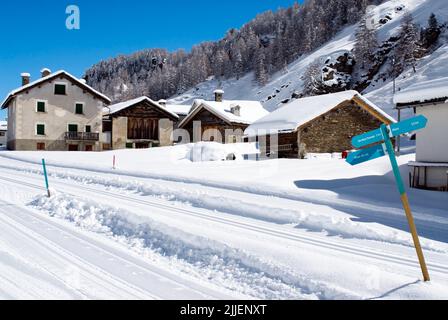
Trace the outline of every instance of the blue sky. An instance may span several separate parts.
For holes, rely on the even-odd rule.
[[[158,47],[174,50],[180,48],[189,49],[193,45],[203,41],[216,40],[222,37],[228,29],[240,26],[263,11],[292,5],[295,0],[192,0],[138,1],[134,0],[122,1],[113,0],[107,1],[99,1],[75,0],[71,2],[47,0],[33,1],[13,1],[7,0],[0,3],[0,28],[1,36],[0,59],[0,100],[10,91],[20,86],[20,72],[31,72],[32,80],[38,78],[40,68],[47,67],[54,71],[64,69],[77,76],[81,76],[86,69],[98,61],[121,54],[131,53],[139,49]],[[81,13],[81,30],[69,30],[65,28],[66,7],[72,4],[77,5]],[[0,119],[4,119],[4,112],[0,112]]]

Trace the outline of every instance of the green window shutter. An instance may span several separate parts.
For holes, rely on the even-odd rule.
[[[66,95],[66,85],[62,84],[55,84],[55,94],[58,95]]]
[[[126,143],[126,148],[131,149],[133,148],[133,143]]]
[[[81,114],[85,113],[83,111],[83,106],[84,108],[83,104],[76,104],[75,111],[76,114]]]
[[[91,133],[91,126],[90,125],[86,125],[85,130],[86,133]]]
[[[45,107],[45,102],[43,102],[39,101],[38,103],[37,101],[37,112],[46,112],[45,108],[46,106]]]
[[[38,124],[36,127],[37,136],[38,135],[45,135],[45,125],[42,124]]]
[[[69,124],[68,127],[68,131],[71,132],[78,132],[78,125],[74,124]]]

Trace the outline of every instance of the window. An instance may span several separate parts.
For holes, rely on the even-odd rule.
[[[45,143],[37,143],[36,149],[40,151],[47,149],[45,147]]]
[[[93,145],[86,145],[85,147],[85,151],[88,152],[92,152],[93,150]]]
[[[64,84],[55,84],[55,95],[66,95],[66,85]]]
[[[37,104],[37,108],[36,106],[37,112],[42,112],[42,113],[46,112],[46,103],[43,101],[38,101]]]
[[[86,125],[85,128],[85,132],[87,133],[91,133],[92,132],[91,129],[91,125]]]
[[[68,132],[78,132],[78,125],[76,124],[69,124],[68,127]]]
[[[132,149],[133,147],[133,143],[126,143],[126,148],[128,149]]]
[[[76,103],[75,106],[75,113],[79,115],[80,115],[84,114],[84,104],[80,103]]]
[[[1,137],[5,136],[5,132],[0,132],[0,137]]]
[[[36,127],[36,135],[39,135],[44,136],[45,134],[45,124],[37,124]]]

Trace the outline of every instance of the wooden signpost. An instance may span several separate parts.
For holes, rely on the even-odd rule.
[[[346,161],[352,165],[356,165],[387,155],[389,156],[397,186],[406,215],[423,275],[424,281],[430,281],[430,277],[428,271],[415,224],[402,178],[400,173],[391,138],[400,136],[407,133],[425,128],[428,120],[423,116],[418,116],[389,126],[383,125],[378,129],[353,138],[352,145],[356,148],[360,148],[374,143],[383,142],[375,146],[357,151],[350,154]]]

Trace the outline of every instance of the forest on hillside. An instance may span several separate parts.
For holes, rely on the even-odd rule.
[[[181,50],[172,52],[162,49],[146,49],[130,55],[124,55],[100,62],[86,71],[84,77],[90,85],[111,97],[116,102],[144,95],[156,100],[179,94],[212,77],[220,79],[237,78],[254,71],[254,81],[261,85],[267,83],[274,72],[281,70],[304,54],[311,52],[329,40],[344,27],[359,22],[364,15],[368,5],[379,4],[384,0],[308,0],[303,5],[295,4],[291,7],[262,13],[239,29],[231,29],[221,40],[214,42],[204,42],[195,46],[188,52]]]

